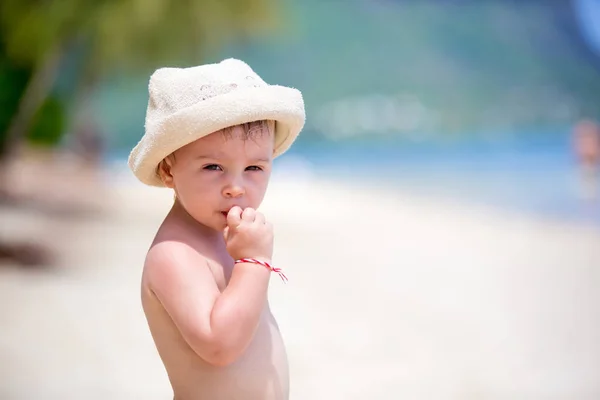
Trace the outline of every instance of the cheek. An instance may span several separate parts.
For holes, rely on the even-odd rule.
[[[270,174],[266,173],[262,174],[257,174],[248,179],[246,189],[249,195],[259,200],[263,198],[267,188]]]
[[[174,182],[175,190],[182,199],[187,198],[196,202],[200,199],[205,198],[209,188],[215,185],[209,180],[207,174],[202,174],[196,171],[186,171],[179,174],[174,174]]]

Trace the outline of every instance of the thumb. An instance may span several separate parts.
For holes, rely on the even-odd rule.
[[[238,227],[240,225],[241,221],[242,212],[243,210],[238,206],[233,206],[229,211],[227,217],[227,226],[234,229]]]

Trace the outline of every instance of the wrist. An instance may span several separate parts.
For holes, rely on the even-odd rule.
[[[272,263],[272,258],[270,257],[255,255],[245,255],[247,256],[239,257],[235,257],[234,260],[235,262],[239,262],[239,260],[255,260],[263,262],[270,264]]]
[[[241,258],[235,260],[235,264],[256,264],[263,267],[267,270],[272,272],[276,272],[285,283],[288,279],[281,269],[276,267],[272,266],[270,261],[265,261],[264,259],[250,258]]]

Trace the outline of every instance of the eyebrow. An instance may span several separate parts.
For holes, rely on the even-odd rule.
[[[217,159],[218,157],[210,155],[200,155],[195,157],[194,156],[194,160],[211,159]]]
[[[219,157],[214,155],[200,155],[194,158],[196,160],[201,160],[206,159],[215,160],[219,159]],[[261,157],[257,158],[251,159],[252,162],[262,162],[266,163],[270,162],[270,159]]]

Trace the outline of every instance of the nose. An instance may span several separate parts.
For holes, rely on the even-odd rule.
[[[244,186],[241,182],[237,181],[232,181],[224,187],[222,193],[224,197],[229,198],[237,198],[242,196],[245,194],[245,190]]]

